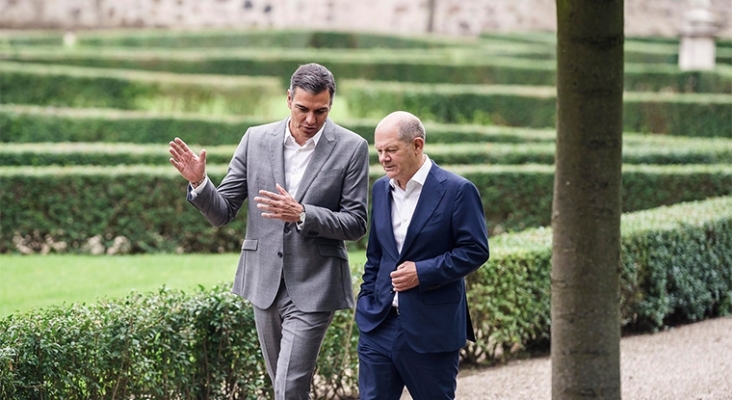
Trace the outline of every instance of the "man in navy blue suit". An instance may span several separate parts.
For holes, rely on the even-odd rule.
[[[460,349],[475,338],[468,310],[464,278],[485,263],[489,256],[488,239],[482,204],[477,188],[468,180],[439,167],[424,154],[425,130],[420,120],[412,114],[399,111],[386,116],[375,129],[375,147],[386,175],[375,182],[372,192],[372,211],[363,281],[356,305],[356,321],[360,330],[358,350],[360,399],[399,400],[405,385],[414,399],[454,399],[456,389]]]

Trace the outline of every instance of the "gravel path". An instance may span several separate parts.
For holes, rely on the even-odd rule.
[[[632,400],[732,400],[732,317],[724,317],[678,327],[660,333],[625,337],[621,341],[621,376],[622,398]],[[506,365],[459,375],[456,398],[460,400],[551,400],[551,366],[549,357],[510,362]],[[406,393],[402,400],[412,399]]]

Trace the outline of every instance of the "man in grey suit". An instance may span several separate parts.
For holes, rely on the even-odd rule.
[[[234,218],[245,200],[249,197],[246,229],[233,292],[252,302],[258,335],[268,373],[274,385],[274,398],[278,400],[307,399],[319,349],[336,310],[354,307],[351,276],[344,240],[358,240],[366,233],[368,178],[368,143],[357,134],[337,125],[328,118],[335,92],[335,81],[330,71],[319,64],[308,64],[299,67],[292,76],[286,100],[291,115],[285,120],[248,129],[233,156],[226,175],[216,188],[205,173],[206,153],[203,149],[197,156],[179,137],[170,143],[171,162],[190,184],[188,199],[215,226],[225,225]]]

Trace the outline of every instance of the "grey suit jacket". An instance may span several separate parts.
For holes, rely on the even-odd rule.
[[[339,126],[328,119],[300,184],[296,198],[306,209],[306,218],[301,230],[296,229],[296,224],[263,218],[254,201],[248,201],[246,232],[232,292],[245,298],[258,308],[266,309],[272,305],[283,278],[295,307],[304,312],[331,311],[354,307],[354,299],[347,252],[344,240],[359,240],[366,232],[369,163],[367,141],[357,134]],[[247,198],[257,196],[260,188],[277,193],[276,184],[286,187],[284,168],[284,138],[287,120],[250,128],[243,137],[229,165],[228,172],[217,188],[210,182],[195,199],[187,198],[214,226],[221,226],[231,221]]]

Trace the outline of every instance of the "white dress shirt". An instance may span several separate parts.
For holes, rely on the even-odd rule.
[[[316,146],[322,135],[325,125],[311,138],[302,146],[297,143],[289,128],[289,119],[287,120],[283,144],[284,148],[284,160],[285,182],[280,184],[295,198],[305,170],[311,158]],[[191,190],[191,198],[196,198],[208,181],[207,175],[203,182],[197,187]]]
[[[296,197],[304,172],[321,137],[325,125],[311,138],[306,141],[304,145],[300,146],[296,141],[289,128],[289,121],[286,128],[284,143],[284,152],[285,188],[291,196]]]
[[[390,179],[389,183],[392,189],[392,206],[391,215],[393,232],[397,247],[397,250],[401,253],[408,229],[410,223],[419,200],[423,187],[432,165],[432,163],[428,156],[424,154],[424,161],[422,165],[418,170],[406,184],[406,189],[401,189],[394,179]],[[398,307],[398,293],[396,293],[392,302],[393,306]]]

